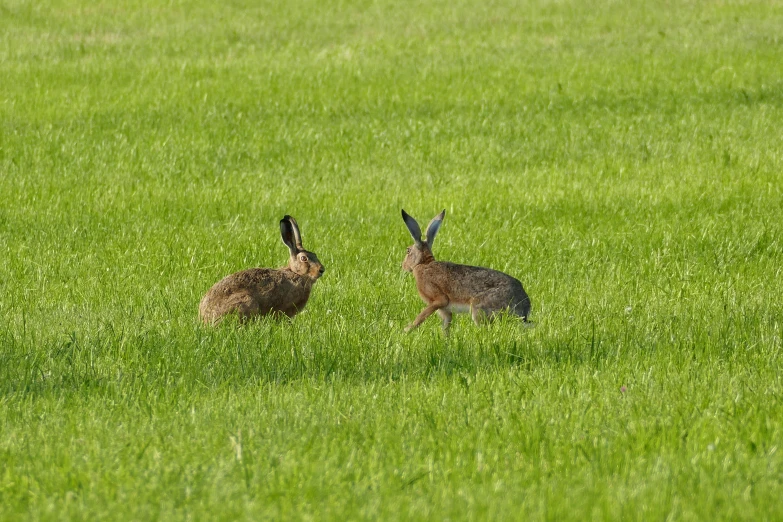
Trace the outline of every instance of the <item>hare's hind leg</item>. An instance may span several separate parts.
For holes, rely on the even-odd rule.
[[[475,324],[480,326],[490,321],[491,319],[491,311],[483,307],[472,304],[470,310],[472,318]]]
[[[524,327],[535,327],[535,323],[529,320],[531,305],[529,300],[523,303],[519,303],[515,308],[514,306],[511,310],[516,316],[520,318]]]
[[[241,322],[245,322],[259,314],[259,302],[247,293],[238,293],[231,300],[231,312],[236,314]]]
[[[529,317],[531,309],[531,304],[529,299],[525,296],[522,300],[518,300],[512,304],[509,308],[511,313],[519,317],[525,323],[529,323]]]

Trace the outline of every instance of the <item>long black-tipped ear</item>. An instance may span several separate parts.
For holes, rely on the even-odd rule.
[[[442,212],[432,219],[427,228],[426,234],[427,242],[431,249],[434,240],[436,235],[442,223],[445,216],[445,208]]]
[[[302,241],[300,230],[296,221],[292,216],[287,215],[283,218],[288,220],[292,226],[293,230],[295,244],[298,249],[303,250]]]
[[[280,226],[282,241],[289,249],[291,256],[295,256],[297,252],[295,236],[294,232],[294,228],[289,220],[289,216],[285,216],[280,222]]]
[[[414,240],[417,245],[421,244],[421,238],[422,236],[420,227],[416,220],[402,209],[402,217],[410,233]]]

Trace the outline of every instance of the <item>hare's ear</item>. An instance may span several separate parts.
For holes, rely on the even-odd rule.
[[[291,216],[287,215],[283,218],[288,220],[293,228],[294,240],[296,247],[300,250],[304,250],[302,244],[302,240],[300,230],[297,223],[295,219]]]
[[[280,222],[280,226],[282,241],[289,249],[291,256],[295,256],[297,252],[296,244],[295,239],[294,228],[289,220],[289,216],[285,216]]]
[[[420,245],[422,236],[420,227],[416,220],[402,209],[402,217],[410,233],[414,240],[416,245]]]
[[[442,223],[445,216],[445,208],[442,212],[432,219],[427,228],[426,235],[428,244],[431,248],[434,241],[436,235]]]

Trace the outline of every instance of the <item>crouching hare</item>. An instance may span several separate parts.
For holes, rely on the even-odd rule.
[[[200,302],[199,315],[202,321],[208,324],[218,323],[224,316],[236,313],[241,321],[269,314],[284,314],[291,318],[304,308],[309,298],[313,286],[325,269],[314,253],[304,250],[298,225],[293,217],[286,215],[280,222],[281,236],[290,253],[288,265],[280,269],[262,268],[252,268],[229,275],[215,284],[206,294]]]
[[[444,331],[447,336],[453,313],[470,312],[474,321],[478,325],[486,317],[490,319],[498,312],[507,310],[527,321],[531,308],[531,302],[520,281],[509,275],[498,271],[486,268],[436,261],[431,250],[433,242],[445,216],[445,210],[431,220],[426,231],[426,240],[422,241],[421,229],[415,219],[402,210],[402,217],[415,243],[408,250],[402,265],[403,270],[413,273],[418,291],[422,299],[427,305],[411,324],[404,328],[406,332],[416,328],[432,314],[437,311],[441,318]]]

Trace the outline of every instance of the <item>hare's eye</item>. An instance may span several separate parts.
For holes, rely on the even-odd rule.
[[[309,261],[307,260],[309,259],[305,256],[304,255],[300,256],[300,261],[305,262]]]

